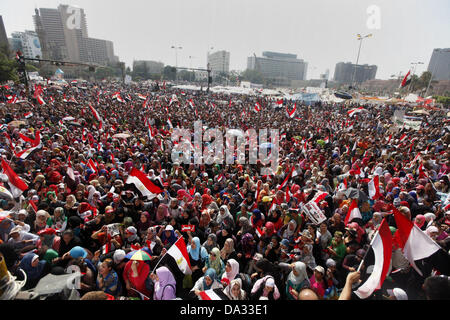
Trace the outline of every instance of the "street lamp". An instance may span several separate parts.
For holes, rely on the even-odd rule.
[[[357,34],[357,40],[361,42],[360,43],[357,58],[355,67],[352,79],[352,83],[353,85],[355,80],[356,70],[358,65],[360,53],[362,42],[364,38],[367,38],[372,36],[372,34],[368,34],[364,36],[361,36],[361,34]]]
[[[175,49],[176,65],[176,67],[178,67],[177,62],[177,51],[178,49],[182,49],[182,47],[180,46],[176,47],[178,46],[171,46],[172,49]]]

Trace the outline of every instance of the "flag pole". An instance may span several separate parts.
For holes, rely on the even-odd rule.
[[[361,261],[359,266],[357,270],[355,271],[359,272],[368,254],[368,253],[372,246],[375,239],[379,232],[379,229],[383,222],[385,222],[385,218],[383,218],[383,219],[379,226],[370,243],[368,249],[367,249],[363,258]]]
[[[153,269],[151,273],[153,273],[156,269],[157,267],[166,255],[167,255],[168,251],[168,249],[165,254],[164,253],[163,257],[161,257],[156,265]],[[181,235],[173,245],[172,243],[172,246],[176,244],[181,238],[183,238]]]

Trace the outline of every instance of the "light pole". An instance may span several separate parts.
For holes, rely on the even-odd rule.
[[[366,38],[373,36],[371,35],[373,34],[368,34],[364,36],[361,36],[361,34],[357,34],[357,40],[361,42],[360,43],[357,58],[355,67],[352,79],[352,83],[354,86],[355,80],[356,70],[358,65],[360,53],[361,48],[363,39]]]
[[[415,74],[416,68],[418,64],[425,64],[422,62],[411,62],[412,67],[413,71],[411,77],[411,81],[409,85],[408,91],[412,90],[411,89],[414,78],[413,77]]]
[[[176,47],[178,46],[171,46],[172,49],[175,49],[176,65],[176,67],[178,67],[177,62],[177,51],[178,49],[182,49],[182,47],[180,46]]]

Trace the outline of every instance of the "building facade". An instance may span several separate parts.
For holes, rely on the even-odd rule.
[[[3,20],[2,16],[0,14],[0,46],[6,46],[9,50],[9,44],[7,36],[6,31]]]
[[[377,65],[357,65],[349,62],[345,63],[344,62],[340,62],[335,65],[334,81],[342,83],[350,84],[354,82],[357,83],[361,83],[365,81],[375,79],[376,74],[377,70]]]
[[[443,49],[434,49],[428,66],[427,70],[433,74],[433,80],[450,80],[450,48]]]
[[[59,60],[63,60],[75,62],[94,63],[100,65],[106,65],[117,60],[114,54],[113,43],[107,40],[97,39],[88,37],[87,19],[83,9],[65,5],[59,5],[57,9],[49,8],[41,8],[35,10],[34,21],[36,30],[41,44],[43,57]]]
[[[228,73],[229,71],[230,59],[230,52],[229,52],[222,50],[223,51],[219,51],[209,54],[208,57],[207,62],[210,70],[212,70],[212,75],[215,75],[221,73]]]
[[[298,80],[305,80],[307,72],[307,63],[302,59],[298,59],[297,56],[298,55],[265,51],[262,53],[263,57],[250,56],[247,60],[247,69],[255,70],[261,73],[265,79],[271,80],[275,85],[290,85],[291,81]]]
[[[26,58],[42,58],[42,52],[40,43],[39,38],[36,32],[28,30],[24,32],[15,32],[11,33],[11,49],[14,51],[20,50]]]

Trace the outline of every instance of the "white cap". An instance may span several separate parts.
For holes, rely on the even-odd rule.
[[[320,266],[316,266],[316,268],[314,270],[319,272],[323,274],[325,274],[325,271],[323,267],[319,265]]]
[[[117,264],[121,262],[125,257],[126,254],[124,250],[120,249],[119,249],[114,252],[113,257],[114,263]]]
[[[173,231],[174,230],[172,225],[168,225],[165,227],[165,231]]]
[[[388,289],[387,292],[390,296],[395,296],[396,300],[408,300],[408,297],[406,293],[403,289],[399,288],[395,288],[393,289]]]
[[[275,285],[274,279],[272,278],[268,278],[265,284],[266,287],[274,287]]]

